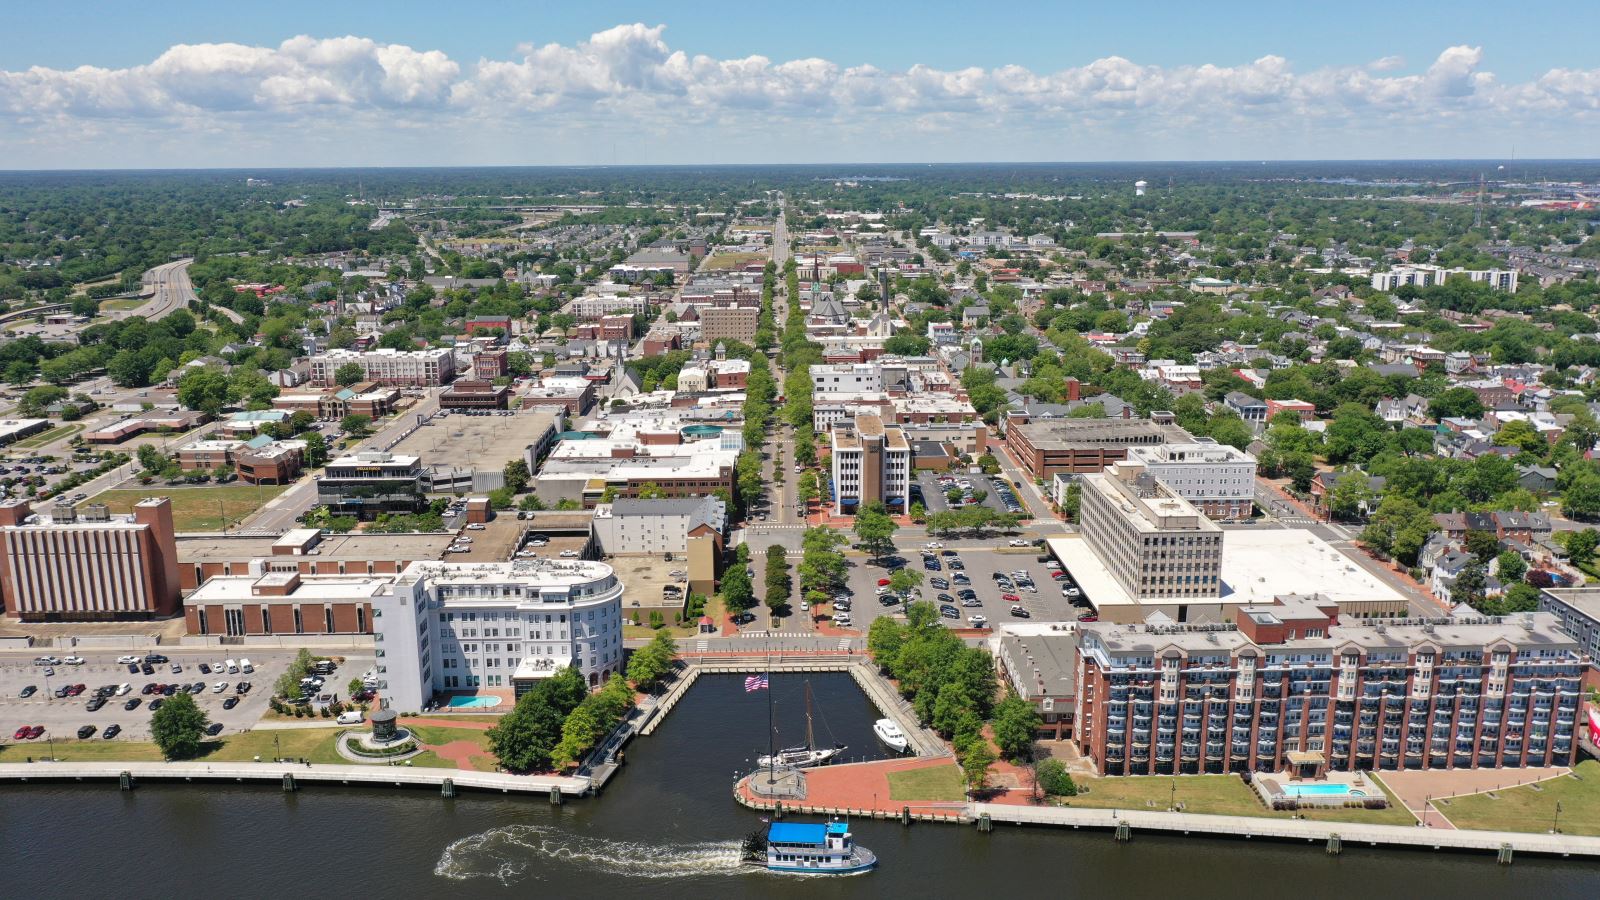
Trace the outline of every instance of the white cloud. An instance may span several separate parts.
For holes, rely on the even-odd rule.
[[[1591,138],[1600,110],[1600,70],[1553,69],[1525,83],[1503,84],[1485,69],[1483,47],[1447,47],[1421,73],[1405,74],[1401,57],[1297,72],[1289,60],[1272,54],[1242,65],[1157,66],[1113,56],[1047,73],[1016,66],[887,70],[870,65],[846,67],[825,59],[718,58],[675,51],[666,41],[664,26],[618,25],[574,44],[523,44],[514,59],[482,59],[464,66],[443,53],[359,37],[294,37],[273,48],[228,43],[175,45],[148,64],[120,69],[101,68],[0,70],[0,145],[39,147],[67,123],[111,120],[117,134],[161,131],[180,121],[211,120],[216,151],[226,154],[225,137],[261,124],[316,120],[323,126],[415,128],[433,123],[493,121],[505,133],[616,127],[678,135],[686,152],[731,128],[778,126],[792,134],[844,134],[864,140],[889,125],[908,135],[946,134],[964,147],[952,155],[972,158],[979,141],[1023,131],[1049,148],[1074,145],[1086,157],[1105,128],[1121,129],[1119,139],[1160,146],[1163,132],[1205,123],[1254,155],[1264,150],[1294,155],[1281,136],[1324,133],[1323,148],[1354,124],[1386,136],[1388,153],[1411,148],[1406,139],[1445,129],[1466,148],[1473,148],[1473,112],[1494,114],[1497,129],[1525,120],[1546,127],[1555,116],[1578,137]],[[118,146],[107,146],[102,163],[115,164]],[[1347,155],[1362,155],[1371,144],[1352,142]]]

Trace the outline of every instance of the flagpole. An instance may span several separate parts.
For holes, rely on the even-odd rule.
[[[769,726],[768,731],[769,743],[768,766],[768,786],[775,784],[774,766],[775,764],[774,729],[772,689],[770,683],[770,659],[764,677],[769,700]]]

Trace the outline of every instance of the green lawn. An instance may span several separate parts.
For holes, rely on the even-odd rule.
[[[91,738],[86,741],[56,739],[53,743],[54,755],[59,760],[93,762],[126,761],[159,761],[164,758],[154,743]],[[23,744],[13,744],[0,748],[0,762],[23,762],[30,756],[36,759],[51,756],[52,744],[41,739]]]
[[[1541,782],[1537,791],[1532,785],[1495,792],[1498,798],[1492,798],[1486,793],[1434,802],[1433,807],[1459,828],[1532,832],[1548,832],[1554,823],[1556,802],[1561,803],[1560,828],[1566,834],[1600,836],[1600,762],[1585,760],[1575,768],[1580,778],[1568,776]]]
[[[718,253],[708,257],[700,267],[700,271],[708,271],[729,270],[756,261],[762,261],[768,258],[768,254],[761,252],[730,252],[726,253]]]
[[[947,765],[892,772],[888,773],[887,777],[890,787],[890,799],[894,801],[960,801],[964,799],[964,788],[959,766]]]
[[[119,299],[109,299],[102,302],[99,307],[101,314],[117,311],[125,311],[135,309],[145,304],[146,300],[138,298],[123,298]]]
[[[227,524],[232,527],[283,491],[285,486],[260,486],[238,485],[172,488],[164,485],[153,485],[149,488],[105,491],[87,502],[108,504],[112,512],[131,512],[134,504],[149,496],[162,496],[170,499],[173,507],[174,526],[177,531],[216,531],[222,528],[222,516],[226,516]]]
[[[1107,777],[1079,780],[1079,796],[1061,799],[1062,805],[1081,807],[1165,811],[1174,798],[1188,813],[1279,818],[1290,818],[1292,813],[1271,811],[1265,808],[1252,790],[1235,775],[1200,775],[1172,777],[1150,776]],[[1300,814],[1313,820],[1409,825],[1417,820],[1391,797],[1391,807],[1384,810],[1348,809],[1344,808],[1301,810]]]
[[[11,445],[18,448],[36,449],[50,443],[69,438],[76,434],[85,430],[86,425],[80,424],[73,424],[55,427],[26,439],[18,441]]]
[[[203,742],[198,760],[249,761],[259,756],[265,761],[275,757],[274,735],[284,757],[307,758],[319,763],[348,763],[334,751],[334,737],[344,729],[259,730]],[[57,759],[73,761],[159,761],[164,758],[153,742],[90,739],[86,741],[56,739],[53,744]],[[50,755],[50,744],[42,740],[5,747],[0,759],[14,762],[30,755],[38,758]]]

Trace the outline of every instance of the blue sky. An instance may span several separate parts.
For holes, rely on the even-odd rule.
[[[1600,112],[1600,58],[1590,39],[1600,25],[1600,4],[1347,2],[956,3],[542,3],[184,2],[7,4],[0,19],[0,167],[638,162],[741,162],[1505,156],[1593,156]]]

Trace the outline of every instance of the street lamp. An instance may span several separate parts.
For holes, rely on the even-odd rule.
[[[1554,818],[1552,832],[1558,834],[1560,833],[1559,824],[1559,816],[1563,810],[1561,802],[1558,799],[1555,804],[1554,813]]]

